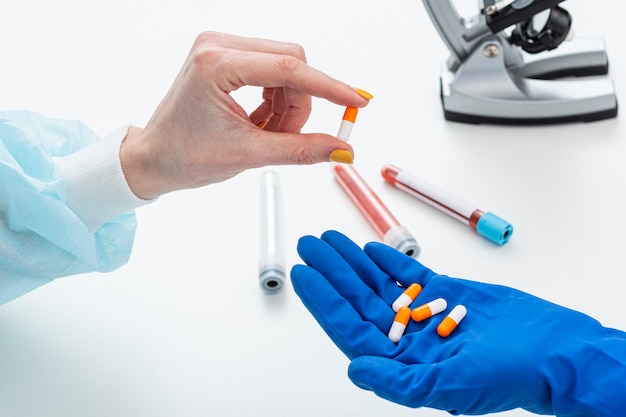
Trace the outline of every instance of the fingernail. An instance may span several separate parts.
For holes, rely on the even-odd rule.
[[[257,126],[261,129],[263,129],[267,123],[267,121],[261,121]]]
[[[374,96],[370,93],[362,89],[358,88],[354,87],[356,88],[353,88],[360,96],[368,100],[370,100],[374,98]]]
[[[333,150],[330,155],[330,161],[335,162],[341,163],[352,164],[353,162],[353,157],[351,153],[349,151],[345,150]]]

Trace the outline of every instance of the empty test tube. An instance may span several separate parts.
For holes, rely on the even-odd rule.
[[[501,245],[505,244],[510,238],[513,232],[513,226],[503,219],[490,212],[484,212],[415,176],[393,165],[388,164],[384,166],[381,173],[385,180],[401,190],[434,207],[464,223],[474,229],[478,234],[495,243]]]
[[[273,171],[267,171],[262,174],[261,181],[261,198],[260,241],[261,255],[259,265],[259,283],[262,289],[269,293],[274,293],[280,291],[284,285],[285,277],[285,270],[281,247],[279,222],[280,186],[278,174]]]
[[[412,257],[417,257],[420,252],[420,247],[415,239],[404,226],[400,225],[397,220],[379,198],[365,182],[352,165],[340,164],[331,164],[332,170],[337,181],[373,227],[378,234],[386,244]]]

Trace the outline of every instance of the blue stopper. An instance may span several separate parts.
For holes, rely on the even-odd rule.
[[[513,226],[503,219],[489,212],[487,212],[482,215],[477,223],[476,230],[480,235],[497,244],[502,245],[506,243],[510,238],[513,232]]]

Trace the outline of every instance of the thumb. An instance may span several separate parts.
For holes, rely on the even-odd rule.
[[[314,133],[307,134],[280,132],[263,132],[263,137],[259,139],[265,141],[266,145],[256,148],[262,150],[262,155],[258,155],[262,160],[259,161],[261,165],[309,165],[329,161],[345,163],[352,163],[354,154],[353,149],[350,145],[328,134]]]
[[[451,409],[432,400],[440,396],[437,389],[437,365],[424,364],[414,365],[408,365],[398,361],[382,357],[368,356],[361,356],[351,361],[348,370],[348,376],[354,384],[363,389],[370,390],[378,396],[392,402],[414,408],[425,406],[445,410]]]

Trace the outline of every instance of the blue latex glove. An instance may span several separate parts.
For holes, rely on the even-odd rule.
[[[96,142],[100,138],[79,121],[52,120],[31,112],[15,111],[11,112],[0,112],[0,305],[57,278],[73,274],[95,271],[105,272],[119,267],[128,261],[132,247],[136,225],[135,213],[127,213],[102,226],[95,234],[66,206],[64,181],[53,161],[53,157],[71,154]]]
[[[342,234],[329,230],[320,239],[310,236],[301,237],[297,251],[307,265],[295,265],[291,273],[294,289],[308,309],[339,348],[350,358],[349,377],[359,387],[370,390],[382,398],[411,407],[429,407],[448,411],[453,414],[487,414],[521,407],[535,413],[562,416],[620,416],[626,413],[626,333],[604,327],[590,317],[511,288],[438,275],[415,260],[381,243],[368,243],[363,250]],[[396,313],[389,307],[403,290],[397,283],[405,287],[415,282],[424,286],[411,308],[440,297],[448,301],[447,311],[419,323],[411,320],[404,335],[396,345],[386,336]],[[449,337],[443,338],[436,333],[436,328],[443,318],[457,304],[463,304],[468,310],[466,317]]]

